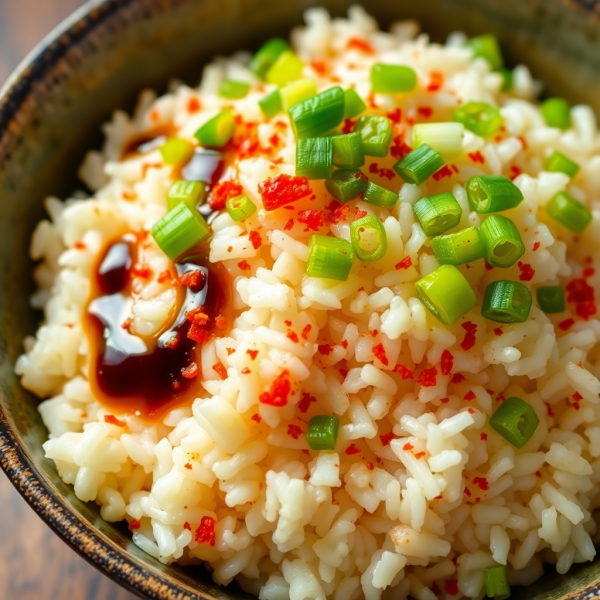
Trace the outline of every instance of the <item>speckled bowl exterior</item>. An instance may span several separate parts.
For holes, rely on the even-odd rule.
[[[200,567],[167,567],[135,548],[126,527],[103,522],[95,505],[82,503],[58,476],[52,463],[44,458],[41,446],[47,435],[37,410],[38,399],[22,389],[12,370],[26,335],[34,333],[41,317],[29,308],[27,299],[33,289],[28,248],[33,227],[44,215],[42,199],[49,194],[65,197],[78,186],[76,172],[86,149],[100,145],[100,125],[116,107],[131,109],[138,92],[146,86],[162,90],[173,76],[197,84],[203,63],[216,54],[257,47],[266,37],[285,34],[301,20],[303,10],[312,5],[325,5],[334,15],[344,15],[352,0],[94,0],[75,13],[37,47],[0,90],[0,465],[18,490],[46,523],[90,563],[141,597],[168,600],[238,600],[251,597],[233,585],[225,590],[213,584],[206,570]],[[492,31],[500,38],[509,63],[525,62],[546,85],[547,93],[564,95],[572,101],[589,103],[600,113],[600,0],[390,0],[371,0],[364,4],[385,29],[392,21],[402,18],[418,19],[434,39],[441,40],[452,30],[462,29],[470,34]],[[561,577],[550,570],[537,584],[515,591],[513,598],[546,599],[600,597],[600,558]]]

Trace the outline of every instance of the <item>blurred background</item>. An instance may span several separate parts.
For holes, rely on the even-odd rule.
[[[134,596],[110,581],[77,555],[44,524],[22,499],[2,472],[0,472],[0,570],[0,600],[134,600]],[[70,13],[83,4],[84,0],[0,0],[0,83],[2,83],[22,58],[53,28]]]

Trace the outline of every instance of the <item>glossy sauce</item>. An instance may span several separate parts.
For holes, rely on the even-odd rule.
[[[111,243],[101,254],[96,264],[91,299],[84,313],[84,326],[90,346],[90,382],[93,394],[103,406],[118,413],[133,413],[148,421],[158,420],[173,408],[190,403],[199,394],[201,377],[200,344],[187,337],[191,324],[185,314],[201,305],[210,319],[207,331],[215,333],[211,328],[215,317],[221,313],[231,323],[231,286],[228,275],[223,267],[210,264],[199,255],[189,257],[174,267],[178,277],[190,271],[200,270],[204,276],[198,290],[178,284],[177,307],[168,326],[155,336],[143,337],[130,333],[127,324],[132,315],[132,267],[138,255],[138,242],[134,234],[128,234]],[[181,372],[195,362],[200,373],[194,378],[184,378]]]

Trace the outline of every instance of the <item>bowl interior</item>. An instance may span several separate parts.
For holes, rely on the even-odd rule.
[[[197,85],[203,64],[214,55],[257,46],[266,38],[277,34],[285,36],[293,26],[302,22],[302,11],[313,4],[327,7],[333,15],[343,16],[352,2],[345,0],[218,0],[111,0],[90,3],[65,24],[60,36],[45,41],[25,69],[9,81],[0,100],[0,368],[0,463],[35,509],[81,553],[136,592],[155,598],[251,598],[233,586],[225,590],[216,587],[203,568],[166,567],[135,548],[125,527],[103,523],[95,506],[80,502],[58,476],[52,463],[43,458],[41,446],[47,435],[36,409],[39,400],[21,389],[12,369],[26,335],[33,334],[42,316],[29,308],[27,298],[33,290],[28,250],[30,237],[36,222],[45,217],[42,201],[47,194],[64,198],[80,186],[75,175],[86,149],[101,145],[100,126],[115,108],[132,109],[138,92],[148,86],[163,92],[168,79],[176,77]],[[395,19],[416,18],[433,39],[441,42],[450,31],[462,30],[470,34],[489,32],[497,34],[510,64],[527,63],[550,95],[559,94],[574,102],[585,102],[600,111],[600,21],[593,17],[595,1],[537,0],[422,0],[412,3],[389,0],[365,4],[385,30]],[[513,597],[546,598],[576,597],[589,594],[600,577],[600,559],[560,577],[551,570],[535,585],[516,591]]]

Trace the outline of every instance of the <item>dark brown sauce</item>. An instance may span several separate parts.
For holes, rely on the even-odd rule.
[[[126,324],[132,315],[132,266],[136,261],[139,243],[133,234],[128,234],[116,240],[103,251],[96,264],[90,301],[84,313],[84,325],[90,346],[90,382],[93,394],[103,406],[119,414],[128,413],[135,414],[148,421],[156,421],[172,409],[189,403],[199,395],[201,377],[200,344],[187,337],[191,324],[185,314],[201,305],[210,319],[208,324],[214,324],[216,315],[222,314],[231,323],[232,306],[230,277],[222,266],[209,264],[201,255],[191,256],[173,267],[180,278],[186,272],[201,270],[204,278],[199,290],[179,285],[176,311],[169,326],[151,338],[131,334]],[[195,362],[200,372],[196,378],[186,378],[181,373]]]

